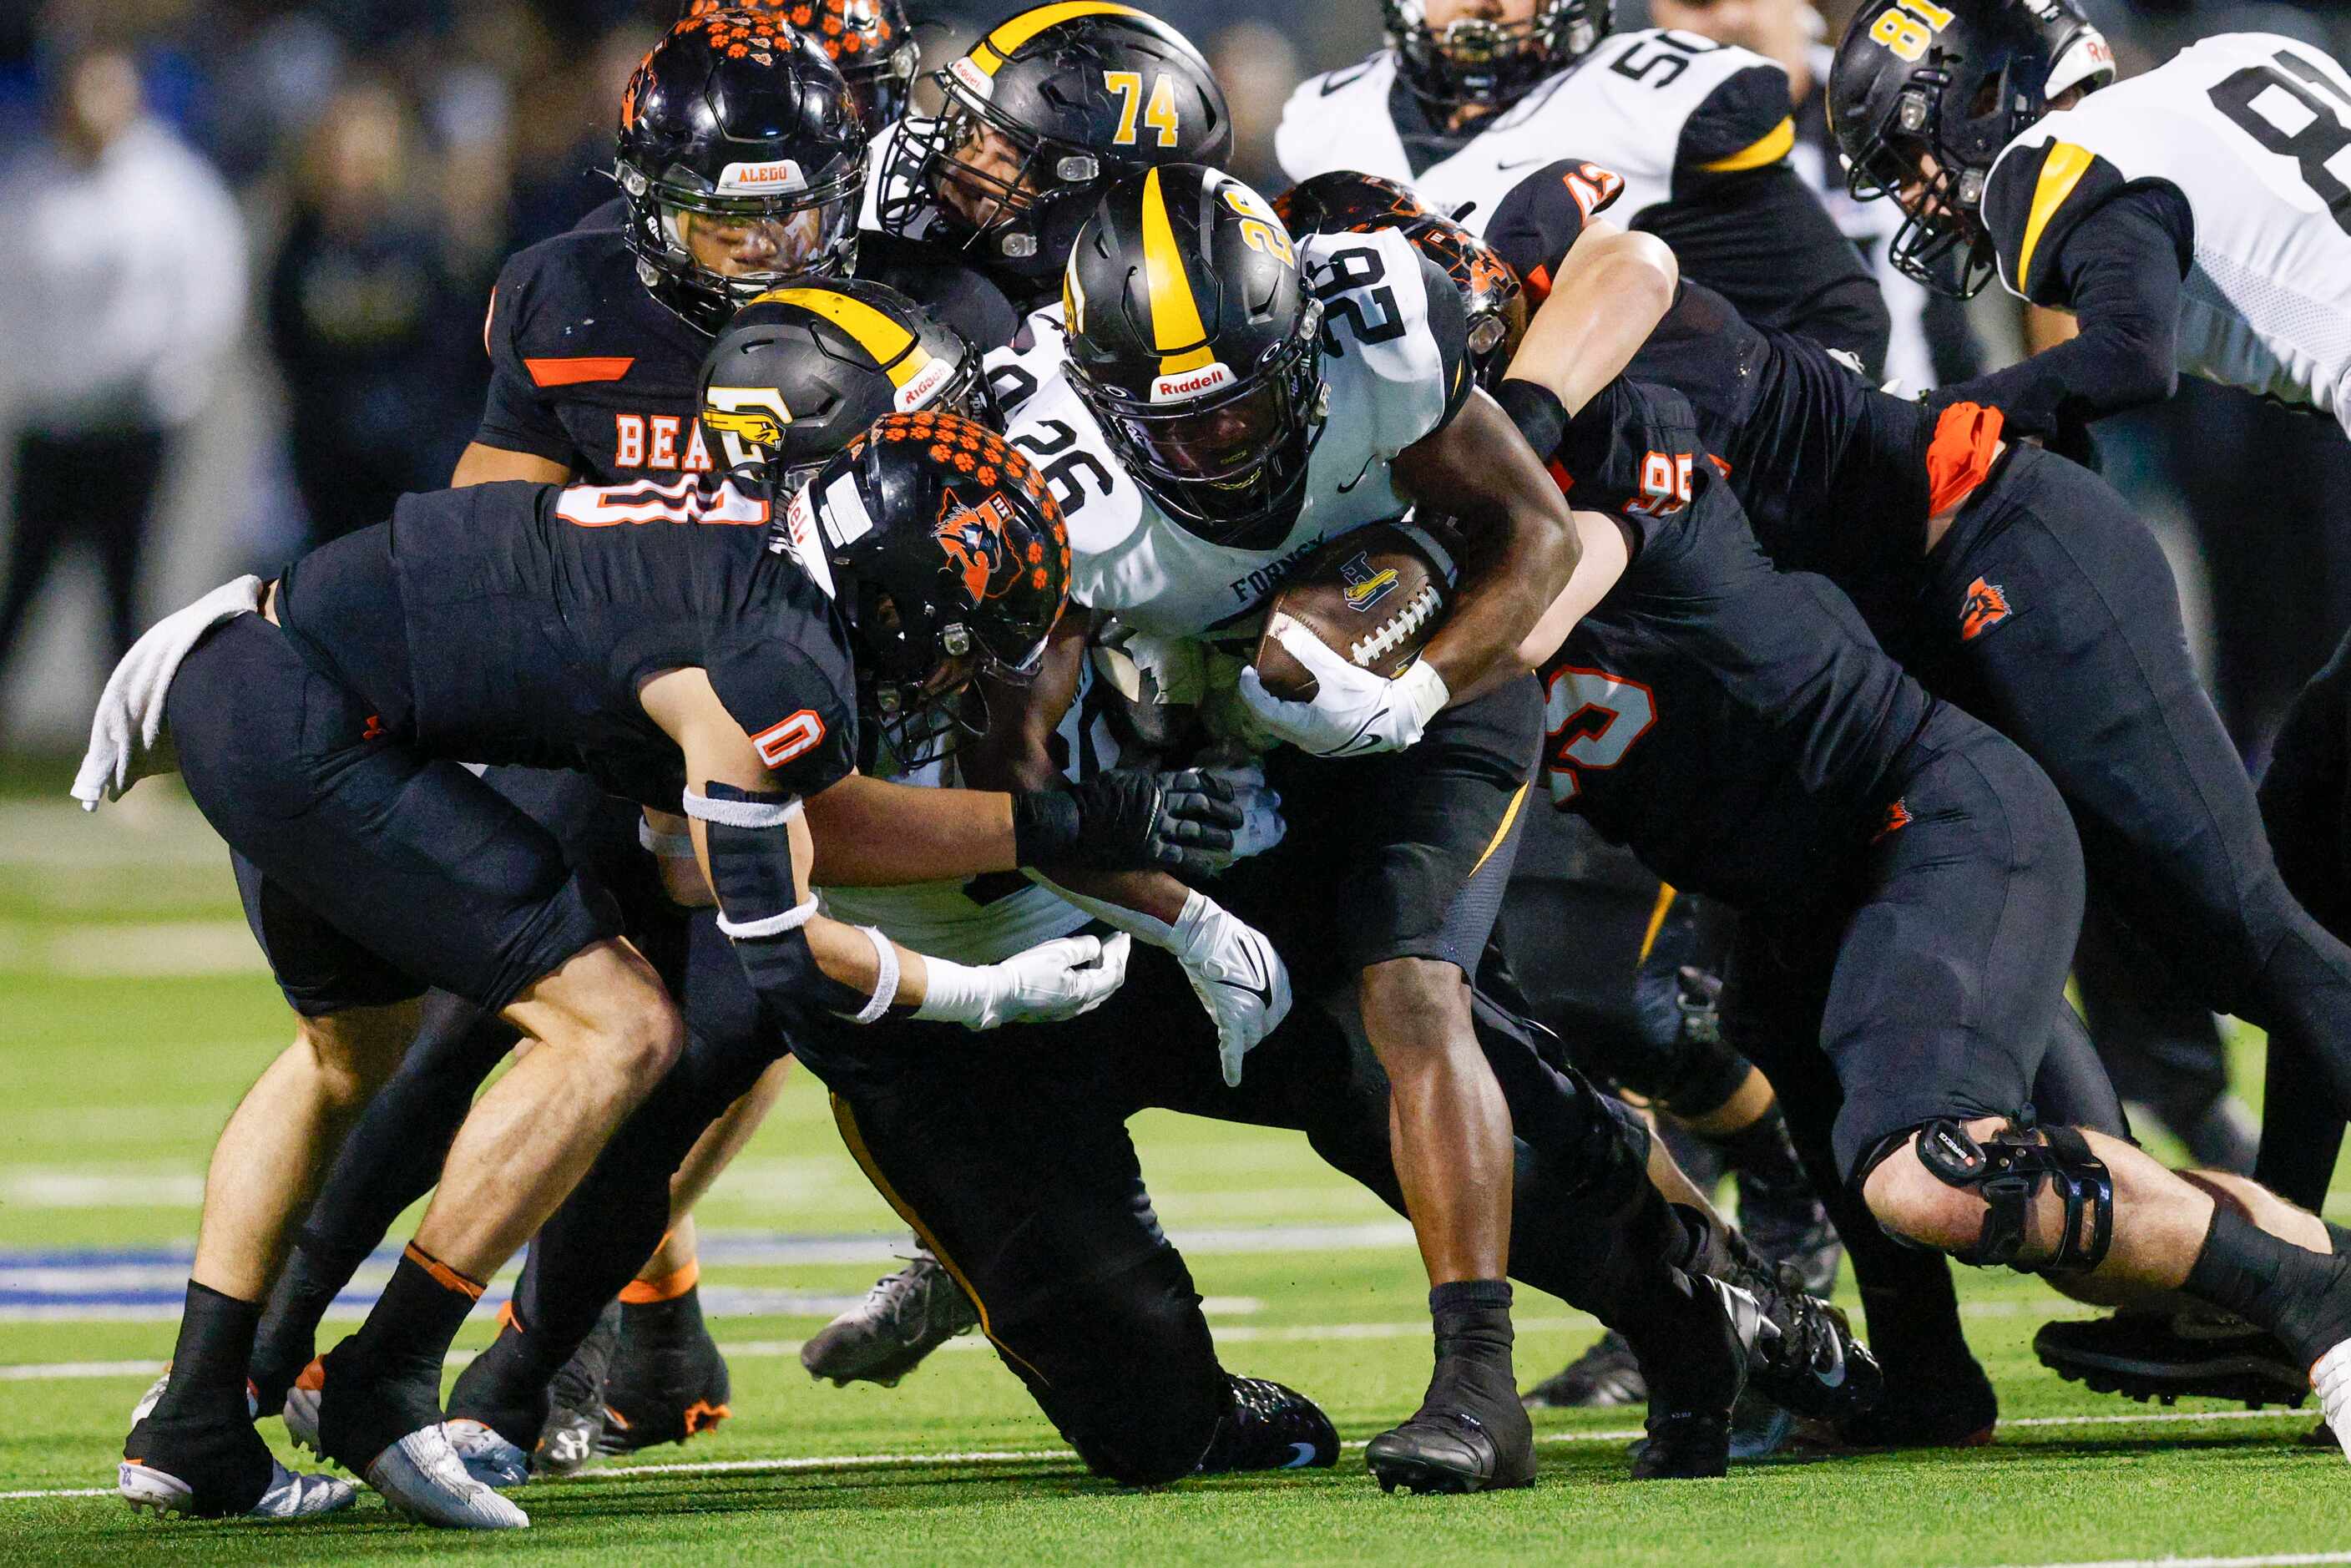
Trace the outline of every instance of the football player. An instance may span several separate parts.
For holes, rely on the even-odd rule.
[[[2076,315],[2081,334],[2022,363],[1949,390],[1948,396],[2002,408],[2017,434],[2059,436],[2106,413],[2168,397],[2181,371],[2351,422],[2351,187],[2339,169],[2351,144],[2351,72],[2318,49],[2286,37],[2242,32],[2201,40],[2147,74],[2116,86],[2112,50],[2073,0],[2028,5],[2001,0],[1874,0],[1855,13],[1834,62],[1829,110],[1857,195],[1893,197],[1907,214],[1893,256],[1929,286],[1967,296],[1996,276],[2019,297]]]
[[[622,195],[573,230],[518,253],[501,272],[485,329],[494,373],[482,423],[453,482],[675,479],[726,467],[697,421],[697,376],[716,329],[742,302],[789,274],[849,271],[910,289],[985,343],[1010,335],[1015,317],[998,293],[972,269],[888,236],[854,232],[869,134],[883,122],[843,115],[841,83],[865,115],[903,110],[914,48],[900,8],[835,4],[732,9],[702,4],[648,55],[624,93],[614,168]],[[511,1031],[448,998],[432,998],[419,1047],[348,1144],[281,1277],[256,1346],[254,1379],[266,1409],[290,1400],[298,1431],[311,1428],[317,1389],[300,1385],[320,1317],[405,1204],[429,1186],[464,1105],[511,1042]],[[565,1387],[561,1421],[538,1458],[558,1470],[584,1460],[601,1440],[625,1449],[684,1438],[729,1413],[727,1369],[700,1317],[692,1205],[760,1119],[783,1082],[780,1062],[679,1176],[676,1223],[628,1292],[613,1325],[618,1346],[600,1341]],[[577,774],[499,768],[491,781],[617,881],[645,877],[633,810]],[[714,970],[682,998],[716,1020],[749,1018],[723,945],[649,898],[631,936],[705,955]]]
[[[2351,1257],[2335,1254],[2317,1217],[2263,1195],[2250,1209],[2208,1174],[2184,1181],[2126,1141],[2116,1101],[2034,1121],[2040,1061],[2065,1010],[2063,987],[2082,902],[2082,860],[2064,800],[2026,756],[1990,728],[1929,695],[1875,645],[1852,605],[1823,578],[1775,569],[1742,522],[1729,481],[1707,454],[1689,402],[1670,390],[1622,381],[1567,416],[1557,391],[1585,396],[1574,360],[1531,340],[1502,389],[1510,414],[1577,495],[1586,538],[1576,586],[1525,645],[1547,688],[1546,770],[1554,804],[1585,814],[1667,878],[1743,912],[1726,1012],[1761,1026],[1745,1034],[1793,1106],[1830,1108],[1830,1172],[1894,1238],[1980,1266],[2016,1266],[2091,1302],[2152,1301],[2177,1292],[2247,1318],[2280,1338],[2340,1431],[2351,1403]]]
[[[683,1026],[659,977],[627,942],[612,895],[565,860],[556,841],[451,758],[538,765],[571,758],[643,804],[683,810],[727,936],[756,994],[881,1016],[892,1004],[985,1028],[1016,1016],[1065,1016],[1100,1000],[1123,971],[1123,944],[1064,943],[979,970],[922,958],[816,913],[803,798],[854,782],[889,831],[835,836],[819,874],[854,882],[955,866],[975,875],[1029,860],[1155,864],[1189,837],[1229,847],[1230,790],[1125,773],[1038,797],[905,792],[855,775],[860,685],[916,707],[946,701],[981,670],[1032,668],[1066,598],[1063,527],[1040,476],[979,427],[943,414],[939,442],[906,444],[858,480],[867,535],[853,551],[872,591],[854,609],[832,609],[793,559],[789,528],[732,486],[481,486],[404,498],[393,519],[307,557],[214,621],[128,721],[166,720],[190,793],[235,851],[251,922],[300,1021],[299,1039],[246,1097],[223,1136],[169,1387],[128,1439],[120,1486],[128,1500],[168,1511],[282,1516],[349,1501],[350,1491],[287,1476],[249,1426],[243,1377],[262,1294],[313,1170],[407,1043],[417,996],[433,982],[507,1019],[539,1043],[471,1110],[451,1149],[434,1204],[365,1325],[325,1358],[319,1434],[325,1451],[427,1523],[511,1529],[528,1519],[465,1473],[440,1422],[439,1364],[482,1281],[563,1199],[618,1124],[678,1058]],[[966,435],[986,465],[971,473],[933,450]],[[118,791],[131,762],[100,747]]]
[[[1353,170],[1403,181],[1482,235],[1499,200],[1531,169],[1573,144],[1623,182],[1626,224],[1668,241],[1686,274],[1726,293],[1753,319],[1804,333],[1876,370],[1886,356],[1888,314],[1867,267],[1786,159],[1794,139],[1787,76],[1768,59],[1689,34],[1655,28],[1613,37],[1608,0],[1381,0],[1389,46],[1359,64],[1307,80],[1287,105],[1275,146],[1283,170],[1294,182],[1333,170]]]
[[[1301,627],[1277,632],[1320,679],[1314,704],[1279,704],[1242,673],[1238,689],[1259,723],[1315,757],[1275,771],[1296,832],[1290,852],[1345,869],[1325,897],[1364,918],[1335,943],[1290,872],[1262,858],[1235,873],[1282,877],[1290,894],[1249,913],[1290,959],[1307,995],[1341,983],[1353,992],[1394,1096],[1397,1176],[1431,1280],[1439,1364],[1420,1413],[1374,1442],[1368,1458],[1384,1482],[1471,1489],[1524,1483],[1534,1473],[1530,1428],[1511,1386],[1508,1283],[1510,1114],[1475,1030],[1466,973],[1485,948],[1539,735],[1532,692],[1507,662],[1518,633],[1573,570],[1573,536],[1559,497],[1469,375],[1462,298],[1447,278],[1396,233],[1293,241],[1264,201],[1238,181],[1194,164],[1122,174],[1081,230],[1063,277],[1069,358],[1012,422],[1013,437],[1055,466],[1090,608],[1144,635],[1188,642],[1250,639],[1265,601],[1315,545],[1434,495],[1473,526],[1478,555],[1450,618],[1410,672],[1390,683],[1329,659]],[[1625,353],[1670,294],[1670,262],[1628,251],[1613,324]],[[1075,886],[1107,920],[1129,919],[1115,887]],[[1286,941],[1283,925],[1318,921],[1310,941]]]
[[[1704,441],[1777,565],[1823,573],[1853,597],[1881,643],[1938,695],[1984,716],[2048,771],[2075,819],[2093,877],[2211,1009],[2257,1019],[2288,1052],[2334,1053],[2335,1096],[2304,1079],[2295,1096],[2337,1103],[2351,1076],[2340,1042],[2351,1038],[2351,954],[2304,911],[2277,875],[2246,775],[2191,667],[2168,563],[2152,538],[2113,489],[2074,463],[2006,438],[1998,412],[1966,403],[1938,409],[1875,391],[1806,340],[1744,324],[1722,299],[1692,284],[1634,361],[1634,373],[1686,392]],[[1911,1436],[1966,1437],[1989,1426],[1996,1406],[1980,1372],[1965,1354],[1947,1278],[1883,1247],[1839,1183],[1823,1183],[1862,1277],[1894,1393],[1872,1421],[1884,1430],[1916,1417]],[[1585,177],[1572,159],[1541,172],[1506,200],[1491,231],[1504,256],[1539,278],[1573,249],[1585,213],[1566,182]],[[2306,1204],[2324,1192],[2332,1143],[2324,1162],[2271,1149],[2286,1197]],[[1818,1181],[1829,1164],[1815,1097],[1781,1082],[1793,1117],[1816,1119],[1798,1138]],[[2227,1183],[2258,1214],[2275,1198],[2233,1176]]]
[[[1554,963],[1550,943],[1508,944],[1538,966],[1480,977],[1572,1041],[1580,1066],[1640,1094],[1721,1152],[1739,1176],[1740,1227],[1767,1260],[1796,1260],[1804,1289],[1823,1294],[1832,1289],[1841,1254],[1826,1215],[1806,1181],[1768,1082],[1709,1028],[1711,977],[1727,923],[1706,919],[1697,902],[1652,884],[1614,924],[1640,942],[1636,951],[1616,954],[1597,938],[1569,961]],[[1523,335],[1529,308],[1519,276],[1489,246],[1452,221],[1429,211],[1408,188],[1377,176],[1335,171],[1309,179],[1275,200],[1276,210],[1294,235],[1396,230],[1446,271],[1462,295],[1473,375],[1489,392],[1497,387]],[[1537,1406],[1635,1403],[1646,1395],[1628,1345],[1613,1333],[1527,1396]],[[1595,884],[1614,888],[1614,879],[1585,874],[1572,887],[1554,863],[1520,876],[1519,894],[1544,906],[1542,917],[1558,918],[1560,897],[1590,899]],[[1542,835],[1541,823],[1530,827],[1552,854],[1575,841],[1563,832]],[[1530,916],[1506,898],[1501,921],[1506,934]]]
[[[1375,1063],[1318,1009],[1290,1013],[1287,969],[1265,940],[1204,894],[1153,877],[1142,899],[1172,911],[1167,922],[1129,920],[1152,952],[1124,1004],[1075,1030],[1043,1030],[1016,1050],[975,1059],[924,1024],[876,1023],[878,1033],[818,1016],[794,1022],[795,1049],[835,1092],[837,1119],[878,1189],[910,1219],[959,1292],[967,1290],[998,1353],[1098,1474],[1150,1485],[1204,1471],[1333,1462],[1336,1438],[1311,1403],[1277,1385],[1221,1372],[1182,1260],[1152,1219],[1124,1121],[1145,1105],[1301,1129],[1323,1156],[1401,1207],[1388,1142],[1387,1086]],[[1712,1261],[1760,1284],[1775,1322],[1754,1365],[1756,1382],[1808,1408],[1867,1400],[1876,1369],[1828,1309],[1783,1291],[1697,1218],[1672,1214],[1646,1178],[1638,1126],[1614,1121],[1587,1089],[1559,1081],[1585,1136],[1543,1136],[1531,1123],[1517,1148],[1512,1270],[1624,1324],[1665,1369],[1640,1474],[1720,1473],[1723,1410],[1744,1359],[1720,1298],[1677,1271]],[[461,1378],[451,1406],[503,1427],[529,1427],[535,1393],[612,1286],[580,1269],[626,1258],[594,1237],[644,1207],[643,1176],[661,1163],[636,1151],[601,1165],[542,1232],[517,1320]],[[1057,632],[1045,669],[1030,686],[988,690],[989,730],[945,753],[937,728],[898,732],[891,748],[904,780],[946,785],[983,771],[1000,737],[1023,749],[1031,725],[1044,725],[1070,777],[1086,779],[1172,722],[1113,696],[1085,657],[1087,628],[1075,621]],[[1092,916],[1040,885],[980,878],[895,890],[827,888],[830,912],[969,959],[1086,927]],[[760,336],[754,305],[721,339],[728,382],[791,388],[823,371],[808,341]],[[821,416],[773,430],[767,478],[782,492],[825,445],[849,444],[856,421]],[[1193,1044],[1167,1032],[1210,998],[1216,1028]],[[656,1116],[651,1103],[616,1137],[615,1149]],[[670,1130],[670,1159],[695,1133],[690,1123]],[[829,495],[841,464],[813,481],[813,494]]]

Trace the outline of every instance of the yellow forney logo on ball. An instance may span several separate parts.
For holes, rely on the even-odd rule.
[[[1390,593],[1398,582],[1398,573],[1393,569],[1372,570],[1367,552],[1360,552],[1341,565],[1342,573],[1345,580],[1344,598],[1348,608],[1358,612],[1367,612]]]

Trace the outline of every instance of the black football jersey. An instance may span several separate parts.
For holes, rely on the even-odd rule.
[[[844,629],[762,500],[684,480],[609,487],[501,483],[403,497],[390,521],[323,547],[289,568],[281,586],[280,621],[315,663],[371,700],[384,728],[433,754],[480,763],[582,768],[624,799],[674,811],[684,782],[679,748],[644,713],[637,694],[642,680],[664,669],[699,667],[768,764],[778,788],[799,797],[819,791],[852,771],[857,744],[854,670]]]
[[[641,282],[622,229],[622,205],[616,199],[566,233],[521,250],[507,262],[495,287],[484,334],[494,371],[475,443],[562,463],[580,479],[599,484],[709,473],[714,463],[697,420],[697,374],[713,341],[658,302]],[[974,270],[928,247],[880,234],[861,235],[857,276],[888,285],[929,306],[984,350],[1009,341],[1020,323],[1000,290]]]
[[[1932,699],[1878,648],[1850,602],[1822,576],[1776,570],[1757,543],[1719,469],[1705,454],[1689,402],[1669,389],[1618,381],[1572,423],[1555,461],[1573,505],[1619,514],[1635,534],[1635,556],[1623,579],[1542,667],[1548,733],[1542,759],[1554,805],[1579,812],[1675,886],[1751,909],[1796,900],[1862,847],[1883,810],[1879,787],[1933,709]]]
[[[1883,392],[1810,339],[1752,325],[1720,293],[1685,281],[1666,318],[1633,359],[1627,376],[1683,393],[1694,412],[1700,447],[1716,457],[1757,539],[1777,565],[1827,574],[1875,615],[1915,589],[1928,517],[1928,452],[1934,423],[1926,406]],[[1564,159],[1536,172],[1503,198],[1486,235],[1539,298],[1597,204],[1594,165]]]

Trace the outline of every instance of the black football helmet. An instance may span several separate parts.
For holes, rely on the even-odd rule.
[[[1403,81],[1424,102],[1447,110],[1474,106],[1498,110],[1511,105],[1541,83],[1596,47],[1614,27],[1614,0],[1536,0],[1533,15],[1525,21],[1507,24],[1470,17],[1455,21],[1439,33],[1429,27],[1424,0],[1381,0],[1384,27]]]
[[[648,54],[623,93],[615,173],[629,208],[625,231],[641,278],[657,298],[698,329],[714,335],[739,305],[795,274],[847,272],[853,263],[867,142],[841,74],[821,48],[768,12],[722,8],[682,21]],[[695,254],[697,236],[732,256],[737,271],[721,271]]]
[[[1490,392],[1499,381],[1525,333],[1530,308],[1521,279],[1496,250],[1459,223],[1424,205],[1408,187],[1386,177],[1333,170],[1304,181],[1275,199],[1273,208],[1294,237],[1315,234],[1369,233],[1390,229],[1402,233],[1421,255],[1441,267],[1461,294],[1467,313],[1468,340],[1474,377]]]
[[[758,464],[778,506],[878,419],[895,411],[945,410],[993,423],[994,412],[978,350],[925,308],[882,284],[856,280],[809,277],[761,294],[735,314],[703,362],[698,401],[707,445],[730,470]]]
[[[862,727],[889,742],[892,760],[904,768],[935,760],[986,725],[984,707],[958,698],[977,674],[1019,683],[1033,675],[1068,598],[1071,554],[1060,507],[1030,461],[993,431],[956,413],[935,409],[886,414],[831,459],[796,494],[775,526],[787,531],[799,558],[829,590],[852,634],[858,667]]]
[[[921,56],[902,0],[689,0],[684,19],[696,18],[730,6],[768,13],[813,39],[841,71],[869,140],[905,113]]]
[[[1100,0],[1035,6],[996,25],[967,53],[933,76],[943,98],[939,116],[904,122],[881,172],[875,219],[884,231],[977,253],[980,264],[1028,280],[1050,280],[1059,273],[1073,239],[1113,177],[1125,169],[1177,162],[1221,163],[1231,150],[1231,125],[1226,99],[1206,60],[1178,32],[1138,9]]]
[[[1130,172],[1118,177],[1078,235],[1063,279],[1070,378],[1134,478],[1177,524],[1211,543],[1239,549],[1262,549],[1286,535],[1296,515],[1328,403],[1319,350],[1322,307],[1304,287],[1293,242],[1262,196],[1231,175],[1194,163]]]
[[[1988,174],[2002,149],[2045,113],[2050,100],[2072,88],[2093,89],[2113,79],[2112,48],[2074,0],[1951,0],[1949,6],[1915,0],[1870,0],[1855,14],[1835,54],[1826,107],[1853,195],[1863,200],[1896,195],[1909,214],[1888,248],[1896,267],[1933,290],[1964,298],[1978,293],[1997,271],[1993,250],[1979,214]],[[1931,156],[1936,167],[1931,179],[1921,175],[1921,156]]]

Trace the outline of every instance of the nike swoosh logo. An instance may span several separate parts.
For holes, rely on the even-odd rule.
[[[1498,172],[1506,172],[1544,162],[1544,155],[1539,154],[1534,156],[1507,162],[1498,161],[1494,166]]]
[[[1262,1005],[1270,1009],[1274,998],[1270,981],[1254,950],[1245,947],[1243,951],[1251,969],[1250,984],[1217,977],[1212,977],[1216,983],[1258,998]]]
[[[1343,495],[1348,494],[1360,484],[1368,473],[1372,459],[1367,459],[1364,466],[1353,479],[1337,486],[1337,494]]]
[[[1842,1386],[1846,1380],[1847,1367],[1841,1343],[1832,1336],[1827,1346],[1828,1354],[1834,1364],[1830,1369],[1823,1370],[1815,1364],[1814,1375],[1823,1387],[1834,1389]]]
[[[1327,97],[1351,84],[1364,76],[1371,68],[1371,62],[1365,62],[1351,69],[1335,75],[1328,79],[1320,90],[1320,96]]]
[[[1302,1442],[1294,1442],[1290,1445],[1291,1457],[1280,1469],[1305,1468],[1311,1465],[1317,1457],[1317,1450],[1314,1445]]]

